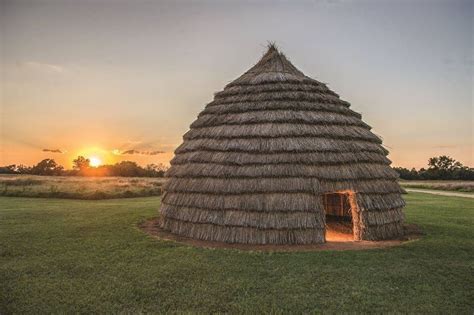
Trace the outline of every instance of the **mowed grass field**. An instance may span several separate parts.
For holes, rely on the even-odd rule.
[[[281,312],[295,313],[321,311],[333,313],[352,312],[387,312],[473,314],[474,308],[474,208],[472,199],[411,193],[406,196],[408,204],[406,211],[407,221],[421,226],[426,234],[422,239],[393,248],[359,251],[333,251],[278,253],[196,248],[169,241],[158,240],[143,233],[136,225],[157,215],[160,202],[159,197],[94,201],[0,197],[0,313],[82,313],[197,312],[201,313],[220,312],[240,313]]]
[[[0,175],[0,196],[27,197],[56,198],[79,199],[90,199],[94,200],[103,199],[122,198],[152,196],[159,196],[164,179],[160,178],[126,177],[91,177],[69,176],[46,176],[24,175]]]

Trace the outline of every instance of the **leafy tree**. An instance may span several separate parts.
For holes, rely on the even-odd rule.
[[[128,161],[121,161],[120,163],[116,163],[112,168],[112,172],[114,176],[134,177],[143,176],[144,172],[144,169],[139,166],[136,162]]]
[[[161,164],[149,164],[145,166],[146,175],[152,177],[163,177],[167,169],[164,164],[159,163]]]
[[[394,167],[393,169],[398,173],[400,178],[403,179],[409,180],[414,178],[411,178],[410,170],[406,169],[408,168],[398,167]]]
[[[55,160],[51,159],[45,159],[41,161],[36,165],[31,168],[31,174],[38,175],[61,175],[61,174],[63,170],[63,166],[57,164]]]
[[[17,166],[14,164],[10,165],[0,167],[0,174],[17,174]]]
[[[17,173],[20,174],[31,174],[32,167],[23,165],[24,164],[21,164],[17,166]]]
[[[401,179],[414,180],[412,179],[433,180],[474,180],[474,169],[464,166],[459,162],[448,156],[431,157],[428,162],[428,169],[422,168],[417,171],[415,168],[410,169],[398,167],[393,169],[398,172]]]
[[[464,168],[464,166],[459,162],[452,158],[448,156],[442,155],[444,156],[434,157],[430,158],[428,162],[429,169],[434,170],[448,171],[452,171],[458,169]]]
[[[77,158],[73,160],[73,168],[76,170],[84,170],[90,168],[90,160],[82,156],[78,156]]]

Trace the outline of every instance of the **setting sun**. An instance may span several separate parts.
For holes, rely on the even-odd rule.
[[[100,158],[94,156],[90,156],[92,157],[89,157],[90,162],[90,166],[94,167],[98,167],[98,166],[102,165],[102,162]]]

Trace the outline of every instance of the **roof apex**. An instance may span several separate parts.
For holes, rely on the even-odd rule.
[[[274,43],[269,43],[267,51],[258,62],[241,76],[228,85],[249,84],[255,84],[272,81],[301,81],[311,79],[303,74],[300,70],[295,67],[277,47]]]

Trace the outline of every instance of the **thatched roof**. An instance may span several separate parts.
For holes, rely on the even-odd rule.
[[[400,195],[403,191],[397,183],[397,175],[390,167],[381,139],[371,132],[370,126],[363,122],[360,115],[349,108],[350,104],[342,100],[324,84],[306,76],[289,62],[287,58],[272,45],[257,64],[218,93],[200,114],[184,137],[184,141],[176,150],[167,176],[161,210],[163,227],[171,232],[199,239],[229,242],[266,244],[315,243],[324,241],[325,218],[321,194],[348,190],[354,197],[352,207],[358,212],[356,239],[383,239],[401,235],[404,202]]]

